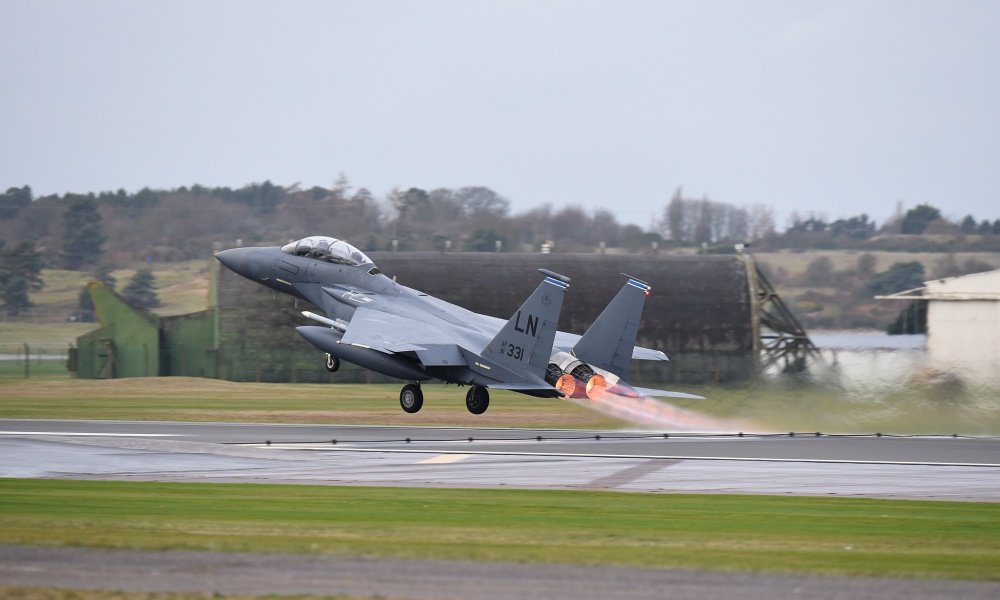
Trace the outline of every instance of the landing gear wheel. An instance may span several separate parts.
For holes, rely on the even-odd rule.
[[[422,391],[419,385],[411,383],[404,386],[400,393],[400,404],[403,410],[408,413],[416,413],[422,408],[423,400],[423,396]]]
[[[328,372],[333,373],[339,370],[340,366],[340,359],[328,353],[327,352],[325,367]]]
[[[489,397],[488,388],[481,386],[472,386],[468,391],[466,397],[466,406],[470,413],[475,414],[481,414],[485,412],[489,405]]]

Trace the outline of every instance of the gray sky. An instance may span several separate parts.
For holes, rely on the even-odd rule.
[[[276,183],[331,186],[340,172],[381,196],[395,186],[429,188],[486,185],[511,199],[516,212],[546,203],[611,209],[624,221],[647,225],[679,185],[689,195],[740,205],[773,205],[781,227],[792,210],[819,212],[833,219],[867,212],[881,223],[901,200],[908,208],[927,201],[950,217],[1000,218],[1000,1],[698,1],[682,2],[444,1],[428,2],[316,1],[100,1],[0,0],[0,187],[28,184],[39,194],[204,184],[234,186],[269,179]]]

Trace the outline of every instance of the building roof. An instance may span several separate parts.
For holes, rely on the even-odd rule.
[[[927,281],[923,287],[903,291],[888,295],[874,297],[878,299],[912,299],[951,301],[989,300],[1000,301],[1000,269],[978,273]]]

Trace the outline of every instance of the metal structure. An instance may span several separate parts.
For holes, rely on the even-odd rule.
[[[779,366],[782,373],[799,373],[806,370],[809,360],[819,358],[819,350],[812,342],[805,330],[749,255],[740,254],[746,265],[748,285],[754,302],[752,322],[754,331],[755,349],[759,363],[758,372],[762,373]]]

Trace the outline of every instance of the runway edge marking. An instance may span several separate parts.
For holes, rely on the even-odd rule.
[[[832,459],[728,457],[671,455],[594,454],[586,453],[513,452],[464,450],[460,451],[441,450],[354,448],[326,446],[320,447],[305,447],[283,448],[277,444],[268,445],[262,444],[240,444],[249,447],[277,450],[292,450],[338,452],[420,454],[455,454],[497,456],[522,456],[568,458],[588,458],[670,460],[728,461],[739,462],[783,462],[825,464],[891,465],[914,466],[957,467],[1000,468],[1000,464],[984,463],[916,462],[908,461],[839,460]]]

